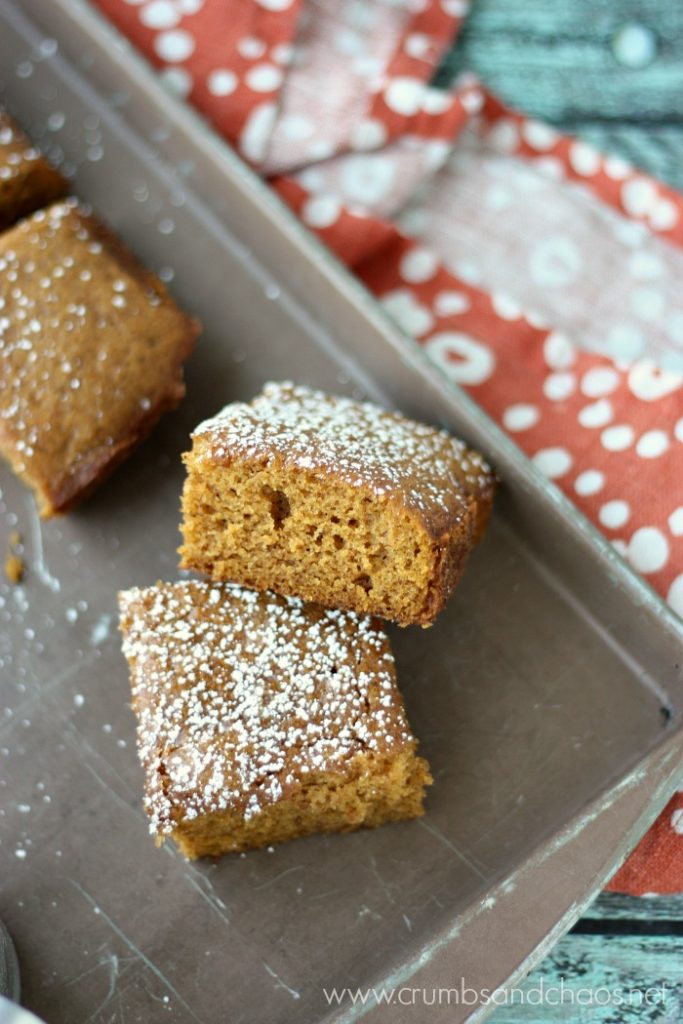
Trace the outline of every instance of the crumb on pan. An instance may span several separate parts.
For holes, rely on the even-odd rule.
[[[5,576],[11,584],[15,585],[22,581],[25,574],[25,564],[18,551],[21,547],[22,539],[20,534],[15,530],[9,535],[8,542],[8,553],[4,565]]]

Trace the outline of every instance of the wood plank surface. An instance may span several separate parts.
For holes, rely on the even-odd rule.
[[[496,1024],[617,1024],[678,1024],[683,1018],[683,937],[648,938],[614,935],[572,935],[561,941],[540,967],[519,988],[515,1005],[500,1006],[490,1020]]]
[[[679,1024],[683,1019],[683,896],[636,898],[611,893],[601,895],[574,929],[560,941],[549,956],[519,986],[507,1005],[501,1005],[490,1018],[492,1024],[653,1024]]]
[[[603,920],[613,922],[631,923],[643,926],[651,926],[654,931],[658,926],[675,924],[683,931],[683,895],[643,897],[636,898],[614,893],[602,893],[586,913],[584,920],[589,919],[593,921]]]
[[[623,155],[683,190],[683,4],[678,0],[528,0],[475,0],[458,42],[446,58],[436,80],[443,85],[464,69],[475,71],[489,87],[511,105],[586,138],[600,147]],[[653,57],[644,67],[629,67],[620,61],[624,26],[634,26],[650,34],[654,47]]]

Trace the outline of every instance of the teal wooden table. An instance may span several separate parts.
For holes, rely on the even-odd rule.
[[[621,155],[683,191],[683,0],[476,0],[461,35],[438,74],[437,83],[446,84],[461,70],[474,70],[487,85],[509,104]],[[494,1024],[624,1024],[631,1021],[673,1024],[683,1023],[683,896],[638,899],[603,893],[574,928],[515,992],[515,1005],[502,1006],[490,1017]],[[565,988],[560,1001],[560,980]]]

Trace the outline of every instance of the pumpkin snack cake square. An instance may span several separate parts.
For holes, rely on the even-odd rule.
[[[445,432],[372,405],[287,383],[274,383],[250,403],[233,403],[194,430],[192,450],[184,457],[188,473],[183,494],[181,565],[217,580],[231,580],[259,590],[270,589],[332,607],[342,607],[407,624],[430,625],[445,604],[461,576],[469,552],[483,534],[493,500],[494,476],[480,455]]]
[[[0,232],[20,219],[64,196],[68,190],[68,183],[56,169],[46,160],[18,126],[4,111],[0,110]]]
[[[139,753],[146,777],[145,804],[157,842],[170,835],[189,859],[260,847],[317,832],[346,831],[421,815],[425,786],[431,782],[427,762],[418,756],[396,681],[394,662],[388,640],[376,620],[230,584],[188,581],[130,590],[119,595],[123,649],[130,668],[133,710],[137,716]]]
[[[0,236],[0,452],[35,492],[44,516],[65,512],[91,491],[149,432],[163,412],[176,406],[184,394],[182,364],[194,346],[199,325],[179,309],[155,276],[144,268],[108,229],[69,198],[36,213]]]

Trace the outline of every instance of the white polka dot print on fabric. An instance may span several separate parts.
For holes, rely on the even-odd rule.
[[[518,148],[520,140],[520,135],[517,123],[511,119],[500,119],[494,125],[489,133],[488,140],[495,150],[505,153],[512,153]]]
[[[176,29],[160,33],[154,41],[154,48],[158,56],[163,60],[169,63],[175,63],[184,61],[191,56],[195,48],[195,41],[191,33],[183,29]]]
[[[468,11],[470,4],[469,0],[441,0],[441,5],[444,11],[449,15],[453,17],[464,18]]]
[[[615,181],[621,181],[626,179],[632,172],[632,166],[626,161],[619,157],[608,155],[604,161],[604,169],[607,176]]]
[[[617,387],[619,383],[619,377],[616,371],[610,367],[606,366],[594,367],[585,373],[581,381],[581,390],[587,397],[596,398],[605,395],[611,394]]]
[[[480,112],[484,105],[484,97],[481,91],[473,89],[460,97],[461,103],[466,112],[472,115]],[[425,109],[429,110],[429,96],[425,103]],[[434,93],[439,90],[430,90],[430,96]]]
[[[293,0],[254,0],[261,7],[269,11],[279,12],[286,10],[292,6]]]
[[[397,172],[397,163],[392,157],[381,153],[369,153],[367,154],[351,154],[345,159],[339,175],[339,184],[346,200],[372,209],[386,201],[395,183]]]
[[[515,433],[527,430],[531,428],[537,424],[540,418],[540,413],[537,406],[531,404],[522,403],[510,406],[505,411],[502,418],[503,426],[509,431]]]
[[[330,140],[322,139],[316,139],[307,145],[305,151],[306,158],[312,161],[321,161],[330,158],[334,153],[334,145]]]
[[[302,209],[302,218],[309,226],[317,228],[328,228],[337,221],[341,212],[341,205],[336,197],[328,195],[313,196],[306,201]]]
[[[466,283],[474,285],[478,284],[481,280],[481,270],[478,264],[470,259],[458,261],[456,268],[458,276]]]
[[[484,202],[489,209],[498,211],[508,208],[514,204],[515,198],[513,193],[508,189],[501,185],[493,185],[483,197]]]
[[[667,600],[672,609],[683,618],[683,573],[675,578],[670,587],[667,594]]]
[[[614,360],[630,362],[642,355],[646,344],[646,337],[642,330],[631,323],[621,323],[609,328],[606,337],[606,351]]]
[[[271,56],[274,61],[284,67],[287,67],[291,64],[295,54],[295,48],[293,44],[289,43],[280,43],[273,47],[271,51]]]
[[[381,302],[385,310],[406,333],[415,337],[419,337],[431,330],[434,324],[434,319],[429,309],[418,302],[412,292],[407,289],[398,289],[384,296]]]
[[[557,372],[549,375],[544,382],[543,387],[544,393],[549,400],[555,402],[562,402],[572,395],[576,388],[576,377],[573,373],[567,372]]]
[[[664,197],[656,201],[650,215],[650,222],[653,228],[657,230],[666,231],[670,230],[677,225],[679,218],[679,214],[678,207],[669,199]]]
[[[542,156],[537,159],[535,163],[536,170],[545,177],[551,181],[561,181],[565,176],[565,169],[564,165],[560,159],[553,156]]]
[[[240,138],[239,147],[241,152],[249,161],[258,164],[265,159],[277,116],[277,106],[273,103],[263,103],[252,110],[243,128]]]
[[[464,333],[445,331],[433,335],[426,341],[426,348],[430,355],[457,383],[470,386],[481,384],[490,378],[495,368],[495,358],[490,349],[479,341]]]
[[[437,115],[445,113],[453,104],[453,99],[449,92],[435,88],[427,88],[423,95],[422,108],[427,114]],[[462,102],[465,107],[468,102],[468,97],[463,97]]]
[[[578,422],[584,427],[590,429],[597,429],[605,426],[610,423],[614,415],[612,404],[608,399],[600,399],[597,401],[585,406],[579,411],[578,418]]]
[[[160,80],[167,90],[171,94],[184,99],[189,96],[193,87],[193,80],[192,75],[184,68],[176,67],[164,68],[160,73]]]
[[[624,451],[632,445],[635,438],[635,434],[633,428],[629,425],[623,424],[608,427],[601,433],[601,443],[604,449],[610,452],[617,452]]]
[[[606,529],[617,529],[623,526],[629,519],[631,510],[629,504],[622,500],[616,499],[606,503],[600,508],[599,515],[599,521]]]
[[[652,360],[641,360],[632,366],[628,374],[628,385],[631,392],[635,397],[643,401],[652,402],[677,391],[683,387],[683,375],[678,373],[662,371]]]
[[[440,292],[436,297],[434,301],[434,309],[438,316],[445,317],[462,314],[470,309],[470,301],[466,294],[454,290]]]
[[[145,4],[140,11],[139,15],[141,23],[150,28],[157,29],[168,29],[173,28],[179,24],[181,17],[181,13],[174,3],[169,0],[153,0],[153,2]]]
[[[264,64],[256,65],[248,71],[245,76],[245,81],[249,88],[257,92],[270,92],[276,90],[281,85],[283,78],[282,70],[278,67],[272,64]]]
[[[551,479],[556,479],[562,477],[571,469],[573,462],[572,456],[567,449],[560,447],[553,447],[539,450],[532,458],[532,460],[538,469],[546,476]]]
[[[576,493],[582,496],[590,496],[599,492],[605,486],[605,476],[602,471],[594,469],[587,469],[580,473],[575,480],[574,486]]]
[[[593,176],[600,170],[601,162],[601,155],[591,146],[578,140],[572,143],[569,152],[569,162],[573,169],[579,174],[583,176]]]
[[[631,274],[635,279],[651,281],[659,278],[665,273],[665,266],[660,257],[648,251],[636,251],[629,259],[628,267]]]
[[[643,287],[634,290],[631,295],[631,306],[635,314],[642,319],[646,321],[656,320],[662,314],[665,304],[665,299],[663,293],[650,287],[647,288]]]
[[[637,530],[633,535],[628,545],[627,556],[632,565],[640,572],[644,574],[649,574],[660,571],[666,565],[669,555],[669,544],[662,531],[655,527],[644,527]]]
[[[388,107],[396,113],[408,117],[416,115],[421,108],[425,92],[425,85],[420,79],[408,77],[397,77],[389,81],[384,91],[384,99]]]
[[[406,281],[414,284],[424,282],[434,277],[438,268],[438,261],[431,251],[421,248],[414,248],[405,253],[400,262],[400,275]]]
[[[219,68],[212,71],[207,78],[207,87],[212,94],[220,97],[232,94],[236,89],[238,85],[238,79],[236,74],[227,68]]]
[[[345,57],[357,57],[366,53],[366,39],[356,31],[346,28],[340,28],[335,34],[332,40],[332,45],[335,51]]]
[[[531,120],[527,120],[522,127],[522,135],[526,143],[533,148],[540,151],[544,151],[553,148],[557,142],[559,137],[558,133],[548,125],[544,123]]]
[[[643,434],[638,441],[636,445],[636,452],[641,458],[648,459],[656,459],[669,449],[669,439],[667,435],[664,431],[653,429]]]
[[[683,536],[683,505],[674,510],[669,516],[668,521],[669,529],[673,536]]]
[[[567,369],[574,365],[576,358],[576,351],[575,347],[568,337],[560,332],[554,331],[548,335],[544,342],[543,348],[545,361],[550,368],[557,370],[562,370]]]
[[[580,273],[583,261],[579,250],[574,241],[566,236],[553,236],[543,239],[536,243],[531,250],[529,260],[529,268],[531,276],[535,283],[543,287],[558,288],[566,287],[576,281]]]
[[[429,36],[422,33],[413,33],[408,35],[404,43],[404,48],[408,55],[417,59],[424,59],[429,53],[432,43]]]
[[[298,141],[310,138],[315,133],[315,124],[310,118],[304,115],[292,114],[282,118],[278,124],[278,130],[281,131],[285,138],[291,141]]]
[[[505,320],[511,321],[518,320],[522,314],[521,308],[515,300],[506,295],[498,293],[494,293],[491,299],[493,307],[497,315]]]
[[[668,316],[666,323],[666,330],[669,337],[679,346],[683,347],[683,312],[679,311],[674,311]]]
[[[242,38],[237,45],[237,49],[239,54],[246,59],[251,60],[256,60],[260,58],[265,54],[267,48],[264,40],[251,36]]]
[[[387,137],[387,131],[382,122],[376,119],[364,119],[356,124],[352,130],[351,139],[351,144],[354,149],[359,150],[370,150],[378,148],[386,143]]]
[[[649,180],[635,177],[625,182],[621,189],[622,202],[627,213],[633,216],[644,216],[649,213],[653,206],[657,197],[655,186]]]

